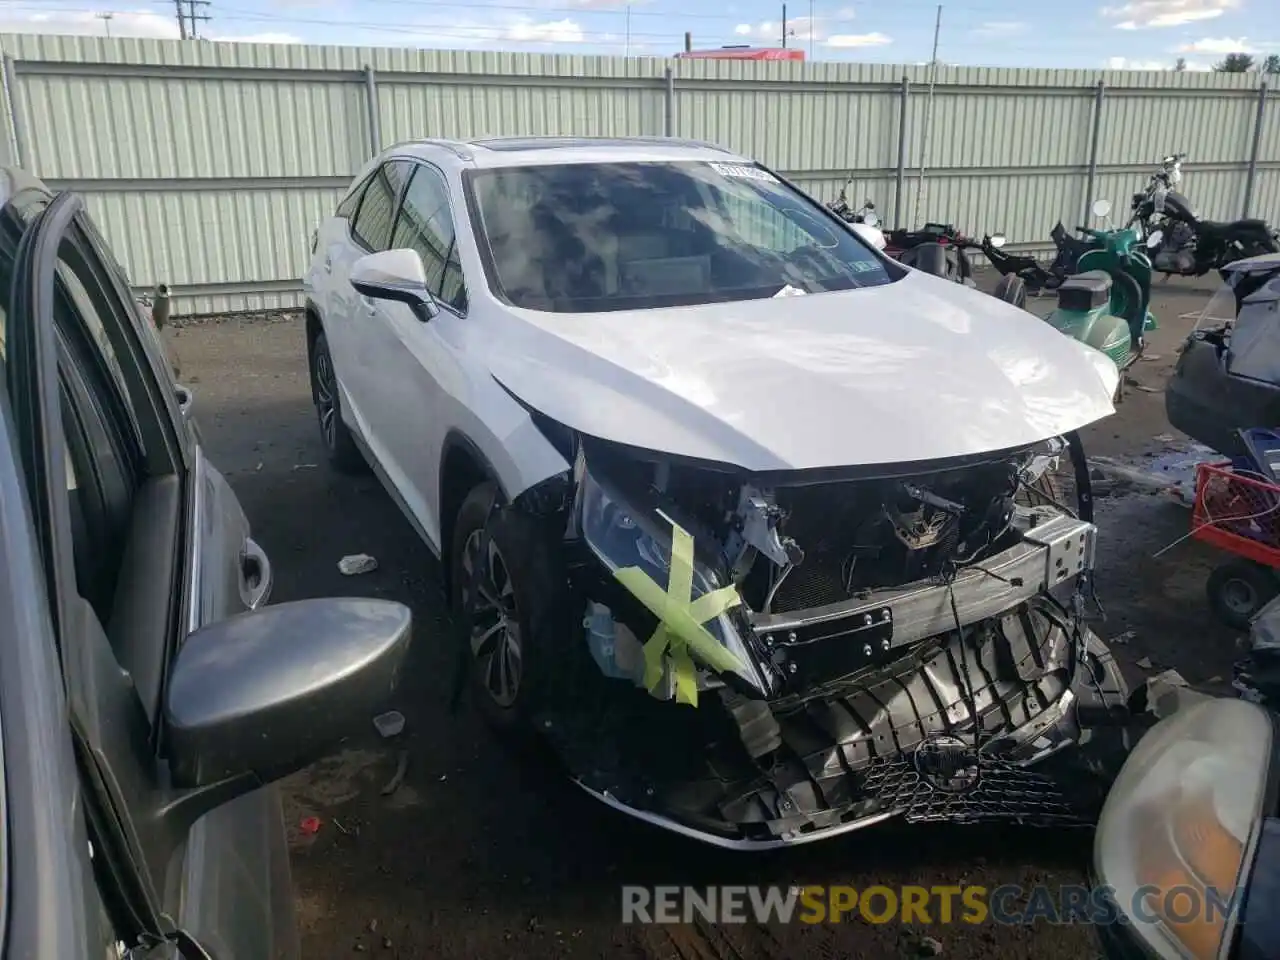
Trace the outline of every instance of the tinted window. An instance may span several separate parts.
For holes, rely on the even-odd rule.
[[[137,420],[104,324],[120,322],[118,316],[101,316],[102,296],[90,296],[90,289],[103,293],[78,259],[59,259],[57,270],[60,294],[55,317],[58,345],[63,428],[67,444],[67,490],[70,503],[73,547],[78,589],[105,625],[109,621],[117,574],[122,562],[134,497],[143,475],[143,450],[137,427]]]
[[[460,263],[458,259],[455,239],[455,243],[446,262],[440,298],[462,314],[466,312],[468,300]]]
[[[376,171],[364,193],[352,227],[353,234],[368,250],[375,251],[387,249],[396,203],[405,178],[410,171],[411,165],[406,161],[393,161],[382,166]]]
[[[888,283],[891,278],[880,257],[811,201],[757,166],[719,162],[645,163],[552,165],[467,172],[468,198],[486,255],[488,279],[495,294],[518,306],[561,312],[589,312],[766,298],[790,288],[807,294]]]
[[[365,189],[372,178],[372,174],[358,183],[339,204],[335,212],[336,217],[349,218],[355,213]]]
[[[444,282],[445,268],[453,244],[454,232],[448,201],[447,187],[439,175],[432,169],[419,164],[411,180],[397,221],[392,243],[395,248],[408,247],[418,252],[423,261],[428,287],[439,296]]]

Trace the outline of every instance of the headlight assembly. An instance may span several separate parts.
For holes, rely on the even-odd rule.
[[[674,521],[655,505],[644,507],[627,502],[613,486],[594,474],[581,461],[575,470],[578,487],[574,530],[604,566],[615,575],[630,568],[638,569],[662,591],[679,588],[671,581]],[[732,660],[723,657],[721,666],[733,663],[733,671],[762,692],[767,691],[767,684],[726,610],[701,623],[717,644],[732,655]],[[692,561],[691,586],[687,595],[676,599],[687,607],[728,585],[728,579],[695,552]],[[719,668],[691,649],[694,658],[703,667]],[[682,624],[671,622],[672,629],[679,629]]]
[[[1122,918],[1156,956],[1170,960],[1219,960],[1229,949],[1241,900],[1236,893],[1247,876],[1261,826],[1273,746],[1273,727],[1269,715],[1257,706],[1240,700],[1214,699],[1180,711],[1152,728],[1129,756],[1106,801],[1094,841],[1095,874],[1102,885],[1111,888]]]

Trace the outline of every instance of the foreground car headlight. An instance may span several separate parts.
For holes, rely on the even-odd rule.
[[[575,531],[610,573],[631,567],[640,569],[664,591],[670,585],[673,536],[673,521],[656,506],[644,507],[625,501],[619,492],[604,480],[594,475],[581,463],[576,469],[578,484]],[[735,672],[765,694],[769,686],[726,611],[702,624],[716,641],[736,659],[739,665]],[[727,580],[696,550],[696,539],[690,596],[682,599],[693,601],[727,585]]]
[[[1104,805],[1094,843],[1094,862],[1098,882],[1114,891],[1114,902],[1134,933],[1155,956],[1172,960],[1215,960],[1226,952],[1234,931],[1240,899],[1233,912],[1225,909],[1246,877],[1257,841],[1273,746],[1273,728],[1269,715],[1257,706],[1240,700],[1216,699],[1182,710],[1153,727],[1129,756]]]

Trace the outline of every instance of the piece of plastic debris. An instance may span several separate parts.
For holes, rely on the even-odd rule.
[[[377,569],[378,564],[375,558],[366,554],[356,554],[343,557],[338,564],[338,569],[343,575],[350,576],[368,573]]]
[[[1176,438],[1173,434],[1167,433],[1163,433],[1154,436],[1152,439],[1158,442],[1167,443],[1174,442]]]
[[[448,778],[447,774],[442,774],[439,778],[439,782],[446,782]]]
[[[293,465],[292,470],[295,471],[314,468],[318,465],[311,463],[301,463]]]
[[[313,836],[319,832],[322,823],[318,817],[310,816],[302,818],[299,824],[299,829],[304,835]]]
[[[773,296],[776,298],[801,296],[808,295],[805,290],[786,284]]]
[[[1154,683],[1162,683],[1170,686],[1185,687],[1189,686],[1186,680],[1174,669],[1166,669],[1150,679]]]
[[[263,462],[258,462],[256,466],[255,471],[258,472],[262,471],[263,467]]]
[[[1154,394],[1163,392],[1163,388],[1155,387],[1135,382],[1132,384],[1135,388],[1144,392]]]
[[[1208,684],[1215,684],[1223,682],[1223,677],[1219,675],[1214,676],[1210,677],[1205,681]]]
[[[381,795],[388,796],[394,793],[399,787],[406,776],[409,758],[409,754],[407,750],[401,750],[398,755],[397,766],[395,772],[392,777],[381,790]]]
[[[1136,666],[1142,669],[1147,670],[1153,669],[1153,663],[1149,657],[1144,657],[1136,661]]]
[[[1150,362],[1162,360],[1162,356],[1158,354],[1143,354],[1140,359],[1143,361]]]
[[[1126,644],[1133,640],[1136,636],[1136,632],[1132,630],[1127,630],[1111,639],[1110,643],[1117,644]]]
[[[377,932],[378,922],[375,917],[368,922],[368,928],[369,932]]]
[[[399,711],[391,710],[378,715],[373,720],[374,725],[381,737],[385,739],[392,738],[403,732],[405,725],[405,718]]]
[[[924,957],[933,957],[940,956],[943,951],[943,947],[940,941],[932,937],[926,936],[921,938],[918,945],[918,955]]]

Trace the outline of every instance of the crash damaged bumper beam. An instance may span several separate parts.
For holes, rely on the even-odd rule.
[[[766,647],[794,651],[798,671],[831,676],[837,665],[827,662],[833,647],[840,647],[841,668],[850,673],[887,652],[957,628],[996,616],[1061,585],[1073,585],[1079,575],[1093,568],[1097,527],[1069,516],[1053,513],[1026,531],[1021,542],[979,564],[960,570],[951,582],[921,583],[902,588],[878,590],[856,599],[784,614],[751,614],[751,629]]]

